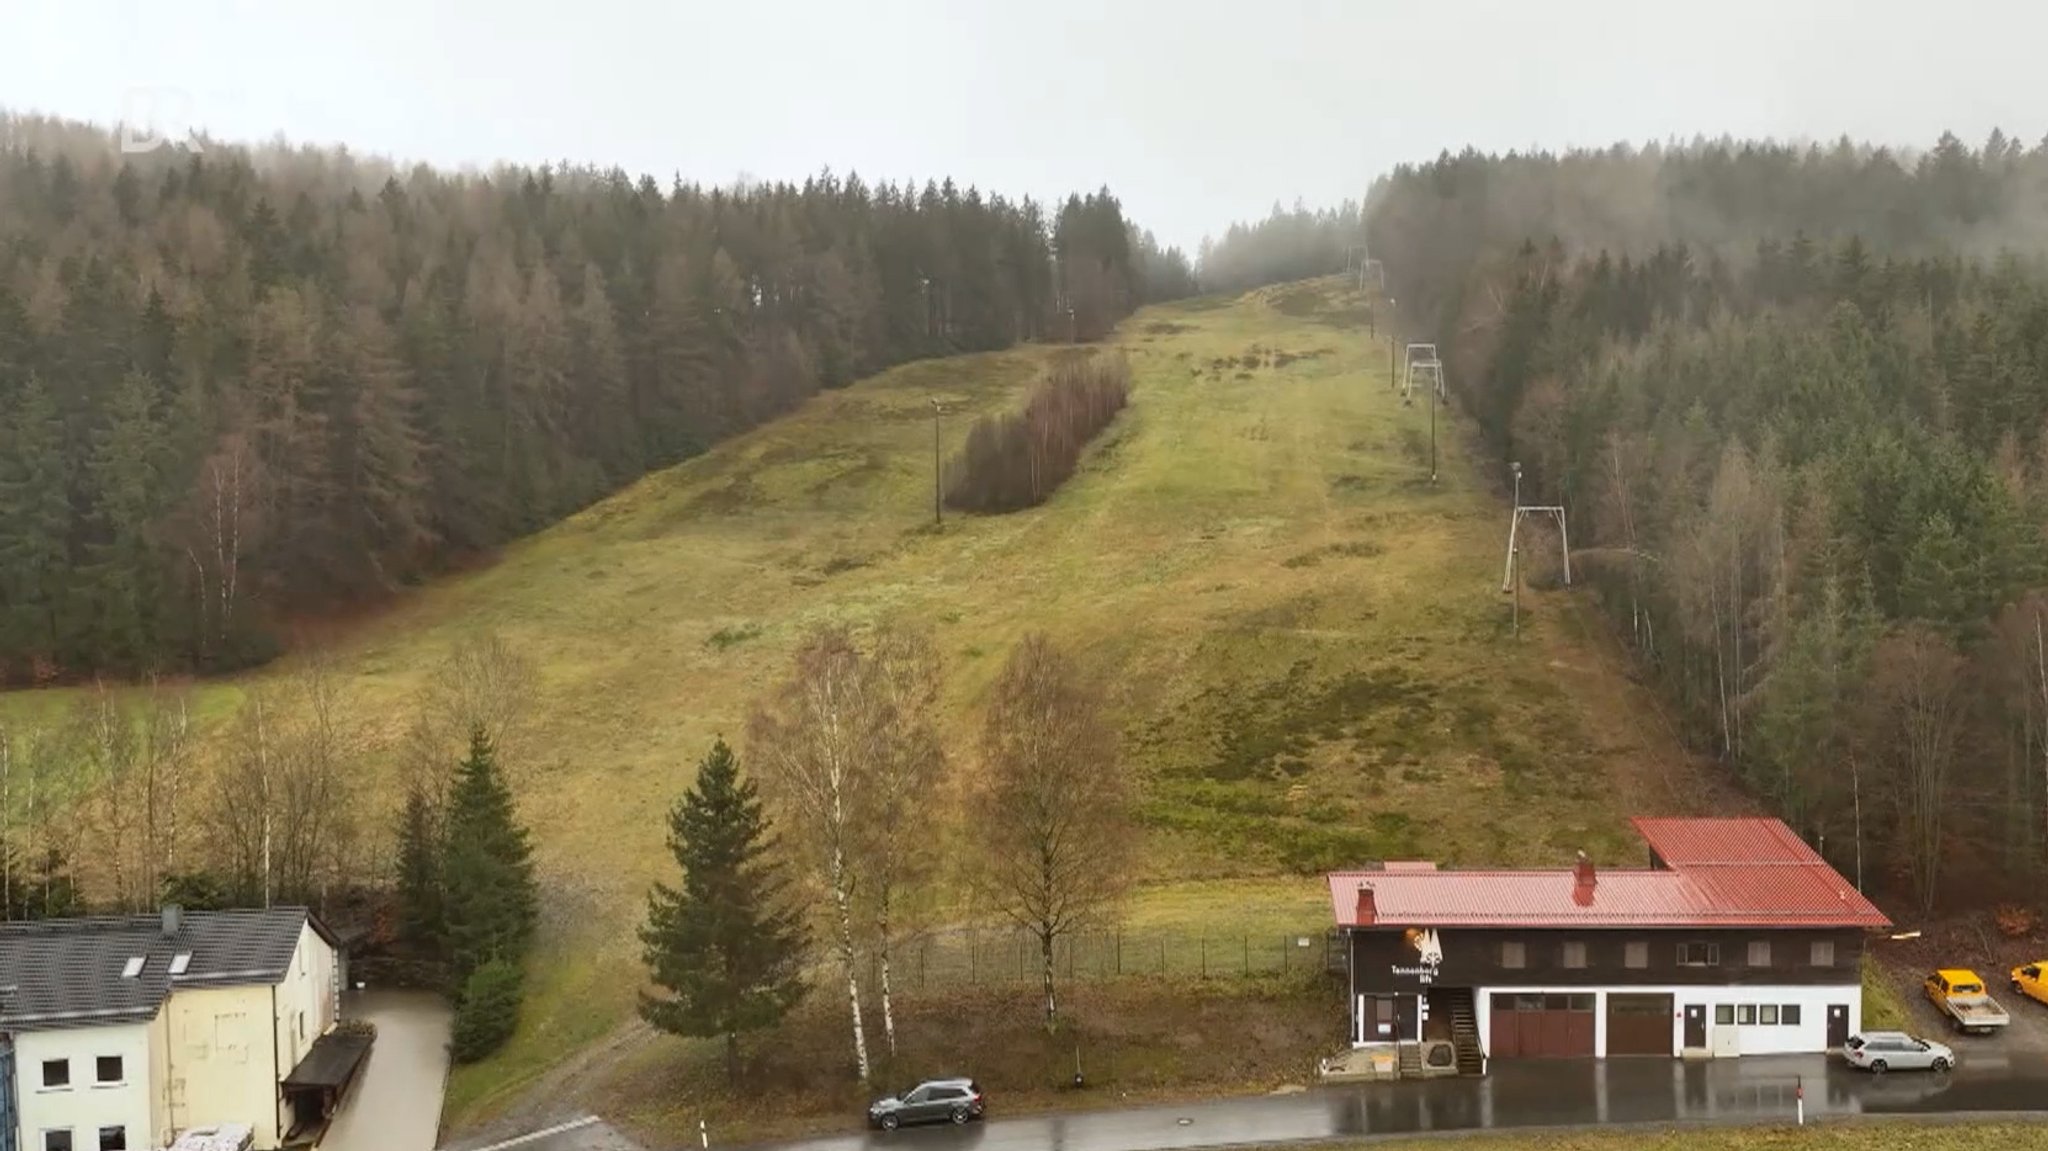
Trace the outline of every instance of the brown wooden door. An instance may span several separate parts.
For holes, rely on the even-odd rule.
[[[1689,1004],[1685,1007],[1684,1030],[1684,1047],[1688,1049],[1704,1049],[1706,1045],[1706,1005]]]
[[[1826,1034],[1826,1044],[1829,1049],[1843,1048],[1849,1035],[1848,1014],[1848,1005],[1829,1005],[1827,1009]]]
[[[1491,1002],[1489,1055],[1496,1058],[1568,1058],[1593,1056],[1595,1047],[1594,995],[1589,994],[1495,995]]]
[[[1490,1016],[1488,1054],[1495,1058],[1509,1058],[1519,1054],[1517,1023],[1518,1014],[1514,1009],[1514,996],[1494,993],[1490,997],[1489,1012]]]
[[[1607,1056],[1656,1056],[1669,1057],[1673,1054],[1671,1021],[1674,998],[1668,994],[1632,994],[1610,993],[1607,998]]]

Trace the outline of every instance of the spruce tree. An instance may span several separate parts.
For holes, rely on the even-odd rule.
[[[469,753],[461,765],[448,808],[443,876],[447,953],[454,985],[460,987],[482,964],[497,958],[517,965],[531,938],[537,914],[537,896],[528,832],[517,820],[512,795],[496,765],[493,745],[482,725],[472,729]]]
[[[700,764],[697,782],[670,811],[668,846],[683,873],[679,889],[656,883],[650,896],[648,920],[640,935],[653,982],[670,992],[665,996],[642,995],[640,1013],[651,1025],[678,1036],[724,1038],[729,1082],[738,1079],[738,1035],[775,1025],[804,995],[801,971],[807,941],[799,919],[787,902],[781,869],[771,860],[768,825],[753,781],[740,779],[738,764],[722,738]]]
[[[72,524],[63,430],[54,398],[38,378],[31,374],[18,392],[9,412],[0,415],[5,451],[0,453],[0,606],[0,650],[47,658],[55,657],[61,642],[61,603],[70,580],[68,538]]]
[[[398,863],[397,888],[400,938],[420,957],[436,961],[442,960],[445,928],[443,897],[444,843],[440,835],[439,813],[424,787],[416,782],[409,790],[398,824]]]
[[[463,981],[457,1000],[451,1038],[452,1057],[456,1063],[471,1063],[486,1057],[502,1047],[516,1029],[518,1012],[523,994],[523,979],[518,965],[501,958],[495,958],[481,965]]]

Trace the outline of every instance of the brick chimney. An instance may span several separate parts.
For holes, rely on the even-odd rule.
[[[1375,897],[1372,886],[1362,884],[1357,891],[1356,903],[1355,926],[1372,926],[1377,918]]]
[[[1597,883],[1597,876],[1594,866],[1585,852],[1579,851],[1573,869],[1574,878],[1573,899],[1577,906],[1588,906],[1592,904]]]

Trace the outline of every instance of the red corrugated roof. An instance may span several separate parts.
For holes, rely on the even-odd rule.
[[[1658,856],[1672,866],[1794,864],[1824,864],[1823,860],[1781,821],[1768,818],[1706,818],[1700,819],[1638,818],[1630,821]]]
[[[1586,926],[1701,927],[1888,927],[1885,916],[1778,820],[1636,820],[1637,827],[1671,869],[1595,870],[1592,885],[1582,884],[1573,870],[1415,870],[1407,868],[1332,873],[1328,878],[1335,919],[1339,926],[1356,926],[1359,888],[1372,887],[1376,924],[1396,927],[1419,926],[1560,927]]]

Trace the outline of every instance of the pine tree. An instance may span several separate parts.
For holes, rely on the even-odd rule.
[[[161,496],[159,427],[154,416],[155,384],[138,372],[125,375],[113,399],[108,424],[95,435],[87,475],[93,498],[93,540],[87,547],[88,571],[98,625],[97,659],[103,665],[133,668],[147,665],[161,654],[155,647],[158,569],[149,537]]]
[[[537,914],[537,896],[528,832],[517,820],[512,795],[496,765],[493,744],[481,724],[472,730],[469,753],[461,765],[448,807],[444,869],[444,899],[447,952],[455,985],[460,986],[482,965],[495,958],[516,964],[523,956],[532,935]]]
[[[398,824],[398,866],[399,937],[421,956],[438,960],[444,957],[445,917],[443,899],[444,842],[440,836],[439,813],[424,787],[416,782],[409,790]]]
[[[764,810],[752,780],[740,780],[738,764],[722,738],[700,764],[696,783],[670,811],[668,845],[684,875],[680,889],[657,883],[650,896],[648,921],[640,934],[653,982],[672,993],[664,998],[642,994],[639,1013],[653,1026],[678,1036],[724,1038],[729,1082],[738,1081],[738,1035],[774,1025],[804,996],[801,970],[807,941],[798,916],[787,904],[781,868],[767,858],[772,847]]]
[[[61,608],[69,561],[67,540],[72,526],[62,428],[51,394],[34,375],[29,375],[10,410],[0,420],[0,526],[0,651],[50,659],[57,652],[61,638]]]
[[[451,1054],[456,1063],[471,1063],[486,1057],[502,1047],[516,1029],[518,1011],[523,994],[523,979],[517,964],[495,957],[479,967],[462,983],[457,1001],[451,1041]]]

